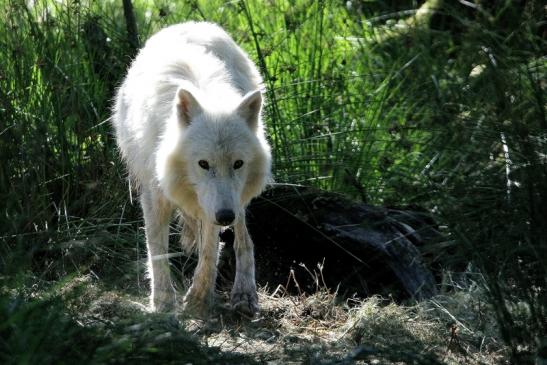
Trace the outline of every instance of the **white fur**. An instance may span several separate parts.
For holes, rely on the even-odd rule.
[[[164,29],[151,37],[135,59],[117,95],[113,119],[118,144],[132,176],[139,183],[146,233],[152,289],[151,302],[152,309],[162,311],[171,310],[175,304],[175,293],[171,283],[168,263],[165,257],[168,247],[168,225],[174,209],[180,209],[186,225],[181,241],[189,246],[196,241],[199,253],[199,260],[192,285],[184,300],[185,308],[201,314],[206,313],[214,288],[218,250],[218,235],[220,227],[217,223],[218,211],[230,210],[235,213],[234,228],[237,271],[232,294],[232,305],[237,309],[252,313],[258,309],[255,283],[253,246],[245,225],[245,208],[249,201],[262,191],[270,175],[270,149],[266,141],[260,114],[262,101],[262,80],[256,67],[249,58],[219,26],[213,24],[189,22]],[[198,163],[206,160],[210,168],[205,169]],[[233,164],[239,159],[244,165],[236,169]]]

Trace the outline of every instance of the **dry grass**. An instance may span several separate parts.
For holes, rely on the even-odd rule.
[[[85,283],[86,291],[69,306],[74,314],[77,310],[80,323],[85,326],[102,327],[122,324],[124,336],[140,336],[142,342],[156,343],[168,338],[173,339],[179,333],[188,334],[205,348],[236,356],[240,355],[247,361],[274,364],[299,363],[327,364],[334,363],[355,363],[378,364],[382,363],[413,364],[502,364],[507,356],[507,350],[500,341],[491,309],[484,299],[484,293],[477,286],[452,292],[414,305],[399,305],[379,297],[357,300],[340,301],[335,295],[323,289],[312,295],[291,296],[283,294],[271,295],[263,287],[259,294],[261,312],[256,318],[244,318],[232,313],[226,305],[228,299],[225,294],[220,294],[210,318],[206,321],[186,318],[182,313],[175,315],[147,314],[144,304],[147,298],[124,296],[118,292],[102,290],[92,277],[78,278],[78,284]]]

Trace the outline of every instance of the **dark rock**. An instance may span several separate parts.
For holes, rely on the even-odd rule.
[[[429,297],[437,293],[435,278],[419,250],[421,246],[440,237],[431,218],[424,212],[384,208],[355,202],[342,195],[301,186],[287,185],[275,185],[253,201],[248,208],[247,214],[248,228],[255,244],[256,270],[257,282],[262,286],[267,285],[272,293],[279,287],[293,293],[305,292],[309,293],[325,286],[345,297],[357,296],[364,297],[374,294],[380,294],[398,299],[411,298],[421,299]],[[234,234],[227,230],[221,237],[226,243],[219,271],[227,287],[234,274],[235,264],[232,245]]]

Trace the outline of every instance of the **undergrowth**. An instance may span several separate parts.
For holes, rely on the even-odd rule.
[[[459,364],[495,364],[507,358],[508,349],[500,340],[497,326],[483,289],[477,284],[464,290],[456,290],[413,305],[402,306],[376,296],[367,299],[342,301],[325,286],[312,295],[288,296],[281,291],[274,295],[263,289],[259,291],[261,314],[251,321],[233,314],[226,306],[227,296],[219,292],[215,309],[206,321],[187,318],[182,314],[152,314],[147,312],[145,295],[130,295],[104,287],[104,282],[91,275],[69,277],[54,285],[42,284],[22,293],[14,290],[3,293],[0,332],[4,340],[1,345],[2,363],[73,363],[77,361],[93,364],[110,363],[223,363],[246,364],[271,362],[284,363],[348,364],[363,361],[375,363]]]
[[[252,362],[248,355],[233,355],[255,336],[273,355],[259,358],[327,362],[377,361],[417,363],[501,362],[526,363],[545,361],[546,321],[547,124],[545,116],[545,23],[543,5],[538,1],[461,2],[435,1],[377,2],[359,1],[133,1],[140,44],[161,27],[186,20],[213,20],[226,28],[259,65],[267,87],[265,117],[274,154],[274,173],[277,181],[305,184],[343,193],[374,205],[420,206],[449,232],[443,243],[429,245],[427,254],[451,257],[444,269],[453,291],[429,301],[404,307],[373,298],[347,306],[325,293],[306,297],[260,295],[264,303],[263,335],[259,325],[223,324],[205,337],[179,321],[171,322],[143,312],[138,305],[128,313],[109,317],[107,312],[126,307],[122,292],[142,302],[148,290],[143,271],[144,249],[139,208],[118,157],[109,122],[112,96],[136,50],[128,37],[121,1],[40,1],[5,0],[0,2],[0,275],[1,284],[0,359],[3,363],[53,363],[72,362],[142,362],[182,353],[194,353],[204,364],[210,356],[220,362]],[[75,279],[87,278],[72,290],[76,298],[89,296],[86,307],[58,292]],[[92,310],[107,291],[112,304]],[[476,285],[467,283],[458,289],[466,275],[480,275]],[[213,343],[229,351],[220,353],[207,347]],[[320,358],[332,346],[334,357]],[[236,346],[238,336],[247,336]]]

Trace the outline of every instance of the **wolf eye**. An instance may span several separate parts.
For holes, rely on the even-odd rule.
[[[236,160],[233,166],[234,169],[238,169],[242,167],[243,163],[243,161],[241,160]]]
[[[207,161],[203,160],[199,160],[198,163],[200,167],[206,170],[209,170],[209,165]]]

